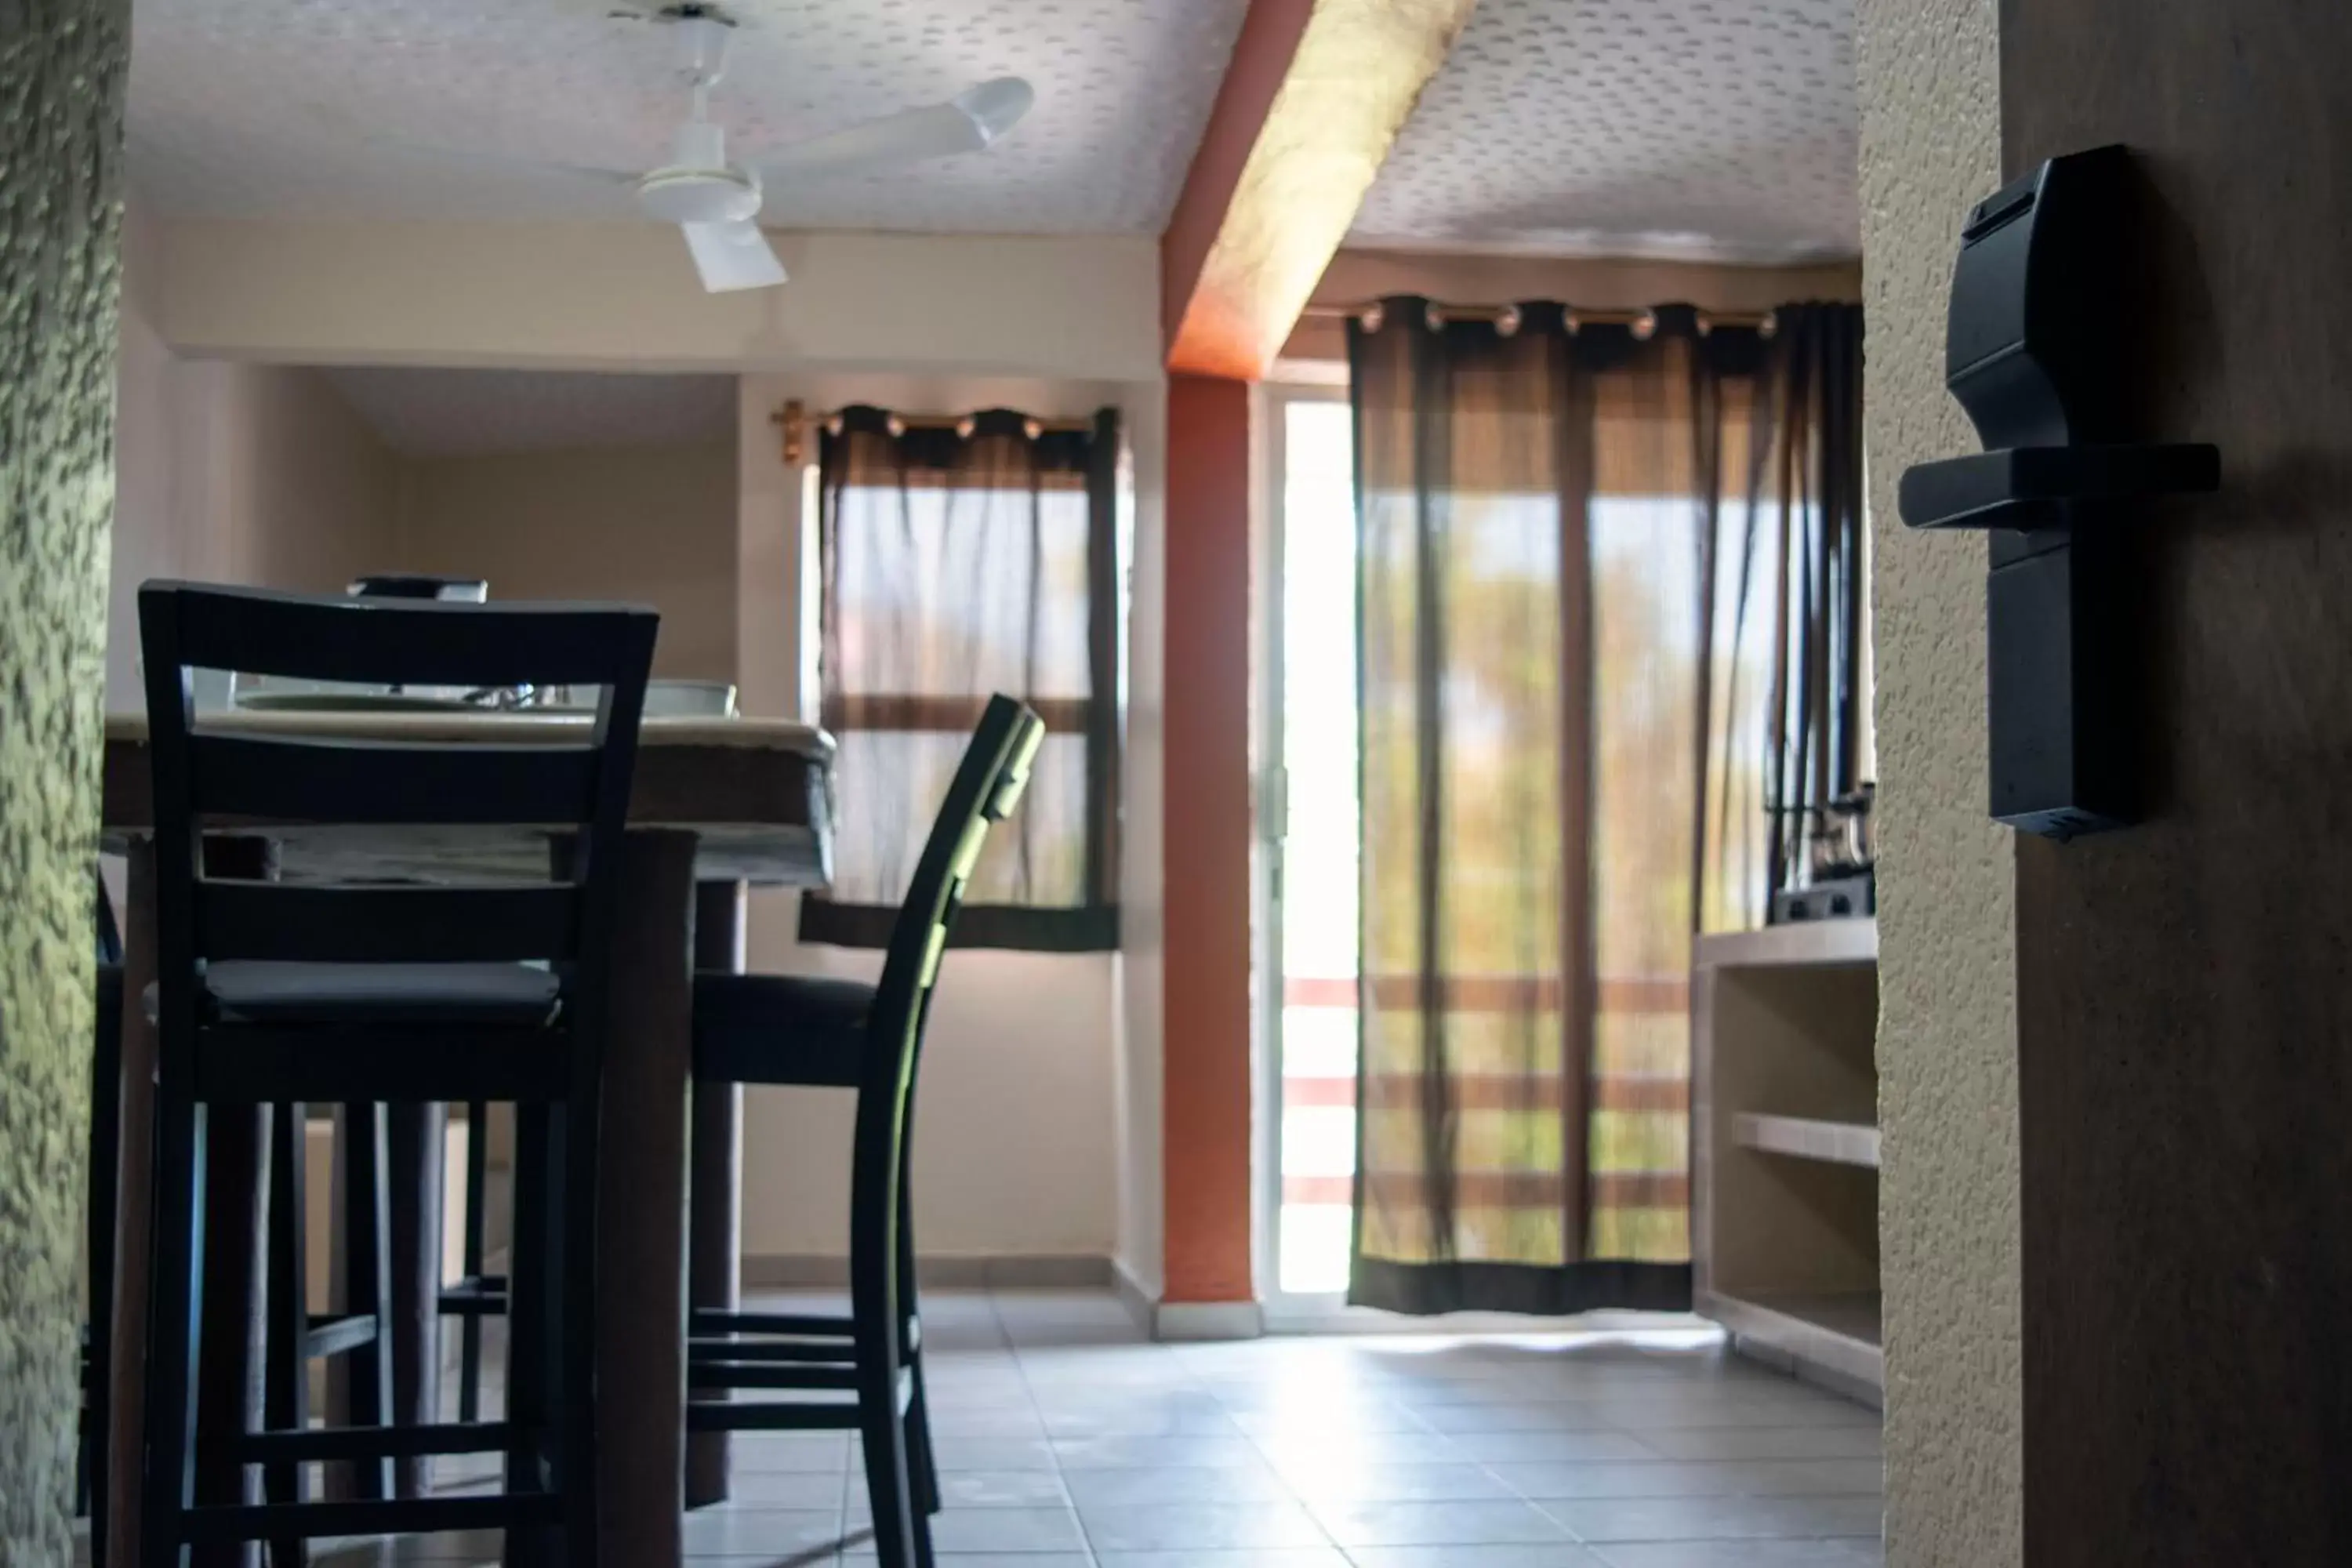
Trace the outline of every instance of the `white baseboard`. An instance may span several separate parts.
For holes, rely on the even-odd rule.
[[[1115,1284],[1111,1259],[1098,1255],[947,1255],[917,1258],[917,1282],[930,1289],[1102,1289]],[[741,1280],[746,1289],[845,1289],[850,1279],[847,1258],[820,1255],[746,1255],[741,1261]]]
[[[1154,1332],[1154,1321],[1159,1291],[1145,1285],[1123,1258],[1113,1258],[1110,1261],[1113,1290],[1129,1313],[1138,1331],[1149,1336]]]
[[[1253,1300],[1219,1302],[1159,1302],[1153,1311],[1152,1336],[1162,1342],[1192,1342],[1258,1339],[1265,1333],[1265,1315],[1260,1302]]]

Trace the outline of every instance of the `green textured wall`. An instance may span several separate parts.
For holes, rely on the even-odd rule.
[[[102,701],[120,217],[120,174],[128,0],[0,0],[0,1564],[62,1568],[73,1562],[69,1500],[78,1396],[79,1250],[92,1006],[90,910]]]

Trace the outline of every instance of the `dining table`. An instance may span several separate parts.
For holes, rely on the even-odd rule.
[[[747,887],[820,888],[830,877],[834,743],[821,729],[788,721],[699,715],[644,720],[624,847],[596,1202],[597,1489],[600,1555],[632,1568],[675,1568],[681,1561],[682,1509],[724,1500],[729,1466],[725,1433],[685,1433],[688,1309],[737,1307],[740,1271],[741,1089],[727,1085],[697,1094],[690,1068],[694,971],[742,965]],[[241,876],[438,881],[547,876],[564,826],[347,826],[255,820],[226,825],[207,847]],[[262,1175],[268,1125],[257,1116],[214,1121],[205,1207],[209,1248],[198,1378],[215,1421],[251,1422],[259,1412],[259,1309],[254,1279],[267,1198]],[[123,1007],[109,1476],[140,1475],[155,1034],[142,1005]],[[440,1271],[438,1108],[392,1107],[394,1360],[414,1369],[394,1396],[405,1420],[432,1420]],[[124,994],[137,997],[156,975],[153,816],[146,718],[132,712],[106,718],[101,849],[125,857]],[[347,711],[220,711],[199,716],[203,725],[380,742],[505,744],[578,742],[590,718],[576,712],[472,710],[413,711],[389,704]],[[137,1485],[110,1485],[106,1499],[112,1560],[138,1562]],[[235,1461],[197,1476],[200,1500],[238,1501],[249,1482]]]

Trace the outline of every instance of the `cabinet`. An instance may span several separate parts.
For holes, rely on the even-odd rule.
[[[1849,919],[1700,937],[1694,966],[1694,1305],[1731,1331],[1738,1350],[1874,1405],[1884,1390],[1877,1232],[1876,923]]]

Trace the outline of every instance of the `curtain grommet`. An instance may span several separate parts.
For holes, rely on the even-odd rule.
[[[1385,318],[1384,307],[1380,302],[1374,302],[1362,310],[1357,318],[1363,331],[1368,333],[1377,333],[1381,330]]]
[[[1631,335],[1637,341],[1647,342],[1654,336],[1659,323],[1654,310],[1645,310],[1631,324]]]
[[[1778,316],[1777,310],[1766,311],[1757,328],[1759,337],[1767,341],[1776,337],[1778,327]]]
[[[1514,336],[1520,329],[1523,318],[1519,307],[1514,303],[1503,307],[1496,321],[1496,327],[1498,336],[1507,338]]]
[[[1424,306],[1424,322],[1426,329],[1433,332],[1443,331],[1447,319],[1442,308],[1434,302],[1431,302]]]

